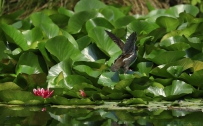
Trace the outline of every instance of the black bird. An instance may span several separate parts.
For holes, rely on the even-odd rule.
[[[116,59],[114,63],[111,67],[111,70],[115,72],[119,70],[120,68],[124,68],[124,72],[125,74],[128,70],[130,65],[136,60],[137,56],[136,48],[135,43],[136,39],[137,41],[136,33],[134,32],[128,37],[126,42],[125,44],[117,37],[112,33],[108,31],[106,31],[106,32],[111,39],[119,46],[122,51],[122,54]]]

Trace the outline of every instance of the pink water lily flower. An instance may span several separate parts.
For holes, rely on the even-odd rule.
[[[43,97],[44,98],[48,98],[53,94],[54,90],[50,91],[49,88],[46,90],[43,89],[45,88],[40,88],[42,89],[39,88],[37,89],[33,89],[33,91],[34,95]]]
[[[85,90],[79,90],[82,97],[86,97],[86,95],[84,91]]]

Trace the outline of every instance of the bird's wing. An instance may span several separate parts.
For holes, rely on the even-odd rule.
[[[123,50],[124,46],[124,43],[117,37],[112,33],[106,30],[105,30],[109,37],[118,45],[121,50]]]
[[[111,70],[115,72],[119,70],[124,64],[123,58],[125,57],[122,55],[120,55],[115,61],[113,65],[111,66]]]
[[[123,50],[123,54],[127,54],[130,53],[135,50],[135,44],[134,46],[136,39],[137,41],[137,37],[135,36],[137,36],[135,32],[133,32],[127,39],[127,40],[124,46],[122,52]]]

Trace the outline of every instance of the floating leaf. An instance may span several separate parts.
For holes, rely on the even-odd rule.
[[[72,35],[67,32],[63,30],[61,30],[61,31],[66,38],[72,43],[74,47],[78,49],[78,44]]]
[[[36,12],[32,14],[31,17],[30,17],[34,25],[40,27],[42,31],[43,29],[44,33],[45,31],[46,37],[51,38],[55,37],[55,36],[59,35],[59,29],[57,25],[52,22],[52,21],[48,16],[41,12]]]
[[[157,64],[163,64],[170,63],[182,58],[186,55],[184,51],[169,51],[157,50],[153,50],[150,54],[146,56],[146,60],[147,59],[156,63]]]
[[[99,78],[98,83],[98,84],[109,87],[114,88],[114,86],[118,83],[119,79],[117,73],[113,72],[104,72],[106,73],[102,73]]]
[[[141,20],[136,20],[127,25],[128,32],[133,33],[131,32],[136,32],[138,34],[147,34],[154,30],[155,29],[159,27],[159,26],[152,22],[145,21]]]
[[[91,77],[97,78],[101,73],[101,71],[95,70],[88,66],[84,65],[78,65],[74,67],[73,67],[76,71],[82,74],[85,74]]]
[[[35,54],[31,52],[26,52],[22,54],[19,59],[18,63],[16,67],[16,72],[17,74],[22,73],[32,74],[45,73],[47,72],[47,68],[45,63],[43,59],[41,58],[43,57],[38,56]],[[32,60],[29,59],[32,57]]]
[[[72,59],[76,58],[79,53],[80,53],[79,50],[74,47],[71,42],[69,42],[67,38],[63,36],[57,36],[53,38],[48,40],[45,46],[48,51],[53,55],[60,61],[67,60],[65,59],[74,58]]]
[[[181,66],[172,66],[167,68],[167,72],[171,74],[172,76],[177,77],[182,73],[183,67]]]
[[[5,90],[21,90],[21,88],[16,84],[12,82],[7,82],[3,83],[0,83],[0,91]]]
[[[186,43],[187,41],[188,40],[181,36],[174,36],[172,37],[171,37],[162,41],[161,40],[160,46],[169,50],[173,51],[177,50],[182,51],[188,50],[186,49],[190,48],[190,45]]]
[[[119,50],[120,52],[120,49],[109,37],[103,28],[99,27],[97,27],[93,28],[93,29],[89,31],[88,36],[92,38],[96,44],[106,55],[111,56],[118,52]]]
[[[5,91],[0,91],[0,99],[4,100],[2,101],[11,102],[12,104],[16,103],[16,104],[21,102],[14,102],[14,100],[17,101],[15,100],[20,101],[22,101],[22,105],[24,101],[25,105],[27,101],[32,100],[37,100],[42,101],[38,103],[43,104],[43,98],[35,96],[35,95],[30,92],[15,90],[3,90]]]
[[[179,20],[175,18],[164,16],[160,16],[162,17],[157,18],[156,23],[161,26],[166,28],[168,33],[170,31],[172,30],[175,30],[179,25]]]
[[[43,35],[41,31],[38,27],[36,27],[31,30],[29,30],[22,32],[27,41],[28,45],[31,46],[32,46],[33,43],[37,41],[42,39],[43,37]]]
[[[193,88],[192,86],[188,84],[183,81],[178,80],[174,80],[172,83],[172,85],[170,86],[165,87],[164,90],[167,97],[172,96],[186,94],[191,94],[193,92]]]
[[[86,0],[82,0],[78,2],[77,3],[74,8],[74,11],[77,12],[85,11],[90,10],[104,8],[106,5],[102,2],[98,0],[90,0],[92,1]]]
[[[186,82],[192,85],[199,87],[203,87],[203,82],[202,84],[203,80],[203,77],[202,79],[203,74],[203,70],[200,70],[195,72],[191,75],[189,75],[186,73],[181,74],[180,78],[184,79]]]
[[[185,11],[185,12],[190,14],[194,16],[195,16],[199,13],[199,9],[195,6],[190,5],[186,5],[182,4],[183,5],[177,5],[173,7],[170,7],[168,10],[167,9],[165,13],[168,14],[172,15],[176,17],[178,17],[180,13]]]
[[[97,16],[97,12],[92,10],[90,11],[82,11],[74,14],[69,20],[67,28],[68,32],[72,34],[75,34],[80,32],[82,28],[86,21],[88,21],[88,20]]]
[[[12,26],[5,24],[0,24],[1,29],[11,38],[13,39],[14,43],[24,50],[28,50],[29,49],[29,45],[23,35],[20,31],[16,29]]]
[[[85,77],[78,75],[70,75],[68,76],[61,81],[61,84],[63,84],[63,86],[69,89],[82,88],[81,85],[82,83],[86,83],[91,85],[92,83],[90,80],[85,78]]]
[[[83,50],[85,48],[89,45],[91,41],[90,37],[86,36],[84,36],[76,40],[77,44],[78,42],[79,50]]]
[[[70,10],[65,9],[64,7],[60,7],[58,10],[59,13],[62,14],[66,15],[66,16],[70,17],[75,14],[74,13],[74,12]]]
[[[53,14],[49,16],[52,21],[59,27],[61,28],[65,27],[68,23],[69,17],[63,14],[57,13],[55,14]]]
[[[100,51],[98,47],[97,48],[95,44],[90,44],[89,46],[82,50],[82,54],[88,59],[90,60],[88,61],[95,61],[101,59],[105,59],[106,57],[106,55],[101,51]]]
[[[125,16],[120,18],[119,18],[114,22],[114,26],[117,28],[126,27],[126,25],[127,25],[133,21],[136,20],[133,16]]]
[[[55,84],[55,79],[60,75],[58,74],[63,74],[59,76],[64,76],[61,78],[64,78],[71,74],[72,73],[71,64],[72,66],[72,61],[70,60],[66,60],[64,61],[63,61],[51,67],[49,71],[48,72],[47,80],[48,84],[49,89],[50,88],[55,87],[56,83]]]
[[[137,64],[138,71],[144,75],[147,75],[148,76],[150,71],[151,71],[153,64],[152,62],[141,62]]]
[[[107,20],[105,18],[99,17],[95,17],[97,18],[93,18],[87,21],[86,24],[86,28],[88,31],[94,28],[95,27],[103,27],[109,29],[113,29],[114,28],[112,24]]]
[[[170,98],[174,99],[178,98],[186,94],[191,94],[193,91],[193,87],[191,85],[187,84],[183,81],[178,80],[174,80],[172,83],[172,85],[168,86],[167,85],[164,89],[162,88],[154,87],[150,86],[146,91],[154,95],[155,96],[161,97],[159,96],[166,97],[168,99],[172,99]]]
[[[100,12],[108,21],[113,22],[118,19],[124,16],[125,16],[124,13],[119,10],[119,9],[112,6],[106,6],[105,8],[101,8],[100,11]]]

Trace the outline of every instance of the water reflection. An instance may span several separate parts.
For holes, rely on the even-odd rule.
[[[44,106],[37,107],[35,106],[20,107],[22,106],[13,106],[11,107],[5,106],[0,108],[0,125],[3,126],[203,126],[203,113],[200,111],[192,111],[170,110],[164,110],[160,109],[156,110],[151,110],[139,108],[140,109],[122,110],[113,110],[97,109],[97,110],[85,108],[64,108],[50,107],[46,106],[46,110]]]

